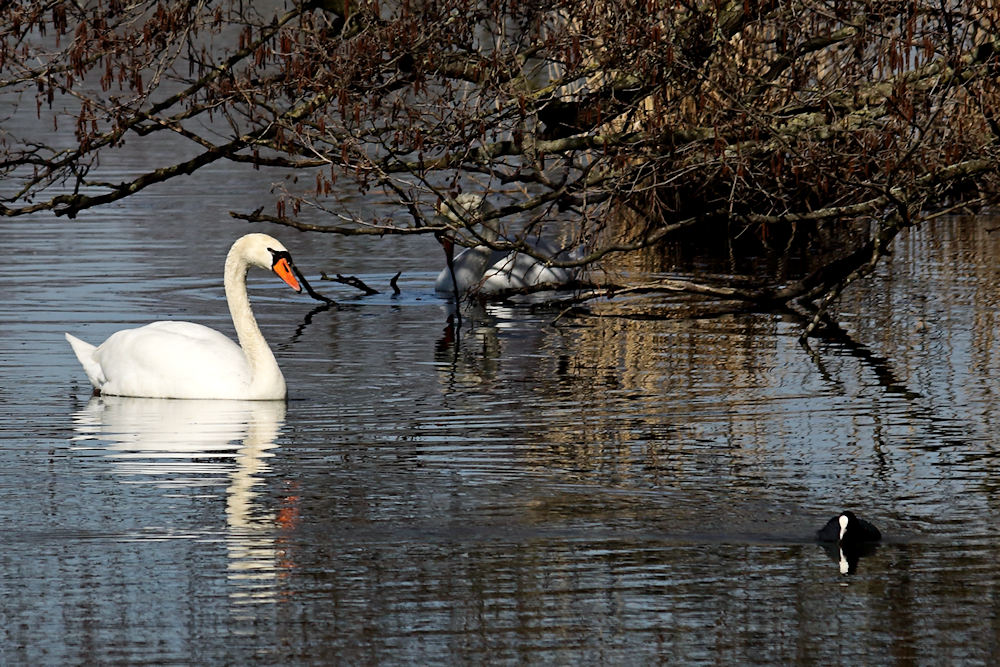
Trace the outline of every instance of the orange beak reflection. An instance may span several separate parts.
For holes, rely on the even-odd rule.
[[[281,257],[273,264],[272,269],[281,279],[297,292],[301,292],[301,287],[295,276],[289,261],[285,258]]]

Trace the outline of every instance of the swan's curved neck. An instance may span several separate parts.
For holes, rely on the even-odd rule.
[[[224,286],[230,312],[240,345],[246,357],[251,374],[250,383],[252,392],[253,388],[278,381],[283,385],[283,377],[272,352],[261,332],[253,314],[248,297],[246,279],[250,266],[238,242],[232,248],[226,258],[224,277]]]

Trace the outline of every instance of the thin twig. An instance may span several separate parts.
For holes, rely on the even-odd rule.
[[[335,278],[330,278],[325,272],[321,272],[321,280],[336,282],[354,287],[364,292],[366,296],[380,293],[379,291],[369,286],[360,279],[354,276],[344,276],[338,273]]]
[[[297,267],[293,265],[293,269],[300,282],[305,288],[308,294],[314,299],[334,306],[338,305],[335,301],[315,291],[302,273]]]

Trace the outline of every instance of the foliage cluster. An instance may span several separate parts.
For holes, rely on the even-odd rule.
[[[496,245],[535,252],[525,240],[549,220],[573,220],[566,245],[585,244],[586,252],[560,264],[590,264],[646,248],[678,234],[726,234],[807,243],[837,234],[830,260],[793,284],[759,285],[734,296],[772,304],[795,303],[820,314],[846,283],[870,271],[899,230],[941,212],[992,205],[996,202],[1000,96],[1000,10],[991,0],[663,0],[570,2],[565,0],[321,0],[281,3],[104,0],[96,3],[8,2],[0,12],[0,88],[10,105],[33,103],[41,120],[36,137],[0,132],[0,175],[20,185],[0,202],[0,214],[18,216],[44,210],[70,216],[221,161],[300,170],[310,189],[278,193],[273,211],[237,211],[237,216],[320,232],[349,234],[448,233],[464,244],[483,242],[473,227],[434,215],[435,205],[462,192],[482,192],[497,208],[491,216],[513,224]],[[100,180],[99,157],[119,146],[162,133],[174,134],[191,148],[184,158],[114,184]],[[363,220],[339,204],[334,193],[345,186],[388,193],[405,213],[385,220]],[[45,129],[69,121],[76,130],[73,145],[52,145]]]

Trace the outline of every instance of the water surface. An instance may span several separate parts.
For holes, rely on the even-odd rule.
[[[459,332],[448,328],[449,306],[431,290],[442,257],[432,241],[325,238],[260,227],[282,238],[306,274],[348,272],[382,289],[399,269],[402,294],[367,297],[317,281],[344,305],[325,311],[263,274],[251,280],[252,302],[291,388],[288,404],[94,398],[62,332],[96,343],[117,329],[165,318],[192,319],[231,333],[219,276],[228,244],[250,228],[225,214],[267,202],[267,176],[217,170],[72,221],[42,217],[0,223],[7,257],[0,271],[0,515],[6,538],[0,558],[0,660],[7,664],[72,663],[619,663],[991,663],[997,650],[1000,565],[995,556],[998,465],[997,240],[987,220],[942,220],[906,235],[877,281],[851,288],[840,309],[851,339],[797,343],[800,324],[775,314],[707,315],[697,302],[671,295],[649,305],[668,316],[657,321],[619,316],[631,309],[614,303],[598,317],[553,321],[556,313],[528,306],[498,306],[467,315]],[[881,527],[887,541],[846,576],[811,534],[842,507],[853,508]]]

